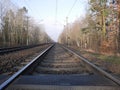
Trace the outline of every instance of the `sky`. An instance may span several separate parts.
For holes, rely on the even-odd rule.
[[[33,18],[34,18],[37,23],[45,25],[44,26],[45,30],[50,37],[55,41],[57,41],[57,40],[59,36],[63,30],[63,28],[66,23],[66,17],[68,17],[68,23],[70,23],[74,22],[74,20],[81,17],[82,18],[83,18],[86,12],[87,6],[87,0],[11,0],[13,3],[17,5],[21,8],[24,6],[28,9],[28,15]]]

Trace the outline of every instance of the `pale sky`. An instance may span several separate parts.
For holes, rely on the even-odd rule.
[[[57,41],[58,37],[62,31],[63,29],[64,24],[65,26],[66,17],[68,17],[68,23],[72,22],[79,17],[81,17],[82,18],[85,14],[87,6],[87,0],[11,0],[14,4],[16,4],[20,7],[21,7],[25,6],[28,10],[28,15],[32,17],[39,23],[44,24],[45,28],[45,30],[50,37],[55,41]],[[57,15],[56,12],[56,8],[57,10]],[[56,1],[57,1],[57,5],[56,5]],[[73,6],[74,3],[74,8]],[[56,7],[57,6],[57,9]]]

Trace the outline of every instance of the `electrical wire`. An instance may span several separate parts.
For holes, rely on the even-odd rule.
[[[36,15],[41,16],[39,14],[34,11],[36,9],[33,10],[27,2],[28,1],[24,0],[24,2],[26,5],[31,11],[32,12],[36,13]]]
[[[24,0],[26,5],[27,5],[27,6],[31,11],[32,13],[33,11],[29,5],[28,4],[26,0]]]
[[[72,10],[74,7],[77,1],[78,0],[75,0],[72,6],[67,15],[67,17],[71,14]]]
[[[58,6],[58,0],[56,0],[56,6],[55,17],[55,21],[57,24],[57,18]]]

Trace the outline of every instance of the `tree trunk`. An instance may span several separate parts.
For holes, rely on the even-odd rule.
[[[118,53],[120,53],[120,10],[119,12],[119,17],[118,15],[119,24],[118,37]]]
[[[120,53],[120,1],[118,0],[117,0],[118,6],[118,21],[119,19],[118,24],[119,24],[118,29],[118,53]]]
[[[102,12],[102,25],[103,29],[102,27],[103,33],[103,34],[104,39],[106,35],[106,31],[105,18],[105,9],[103,9]]]

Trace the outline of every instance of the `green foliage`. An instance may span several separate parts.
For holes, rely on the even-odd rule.
[[[105,18],[106,17],[110,14],[110,11],[107,9],[104,10],[105,14]]]
[[[116,64],[120,64],[120,57],[116,56],[109,56],[103,55],[99,55],[98,58],[102,60]]]
[[[82,34],[86,34],[90,32],[89,28],[85,27],[87,28],[83,28],[81,29],[82,33]]]

